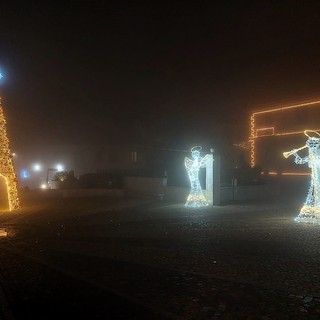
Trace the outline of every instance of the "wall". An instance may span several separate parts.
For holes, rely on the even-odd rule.
[[[185,202],[190,192],[190,188],[166,186],[166,178],[134,177],[127,177],[125,180],[125,184],[126,194],[130,196],[162,197],[163,194],[164,199],[171,201]],[[254,200],[272,198],[280,195],[282,184],[268,183],[270,184],[244,186],[230,187],[221,187],[221,203],[227,203],[234,200]],[[205,196],[205,190],[203,190]]]
[[[280,192],[280,188],[269,185],[257,185],[253,186],[239,186],[234,188],[230,187],[221,187],[221,202],[226,203],[230,202],[234,200],[242,201],[247,200],[254,200],[265,199],[274,197],[279,196]],[[177,201],[182,202],[186,201],[190,191],[190,188],[174,187],[169,186],[165,188],[165,199],[171,201]],[[205,190],[203,190],[204,194],[205,196]]]
[[[33,190],[28,192],[22,191],[20,195],[24,198],[57,198],[90,197],[120,197],[124,196],[124,190],[116,189],[71,189],[67,190],[51,189],[39,189],[37,190]]]
[[[158,198],[178,202],[185,202],[190,191],[190,188],[167,186],[167,178],[135,177],[128,177],[124,181],[125,185],[124,189],[84,189],[58,190],[33,190],[29,192],[24,191],[23,196],[31,198],[31,197],[58,198],[101,196],[104,197],[120,197],[126,195],[130,196]],[[266,184],[260,185],[238,186],[233,189],[232,187],[221,187],[221,203],[228,203],[234,200],[239,201],[250,200],[269,199],[277,197],[297,197],[303,201],[308,189],[310,181],[310,177],[305,177],[275,177],[266,181]]]
[[[165,178],[138,177],[126,177],[124,181],[125,188],[126,192],[127,195],[132,196],[144,196],[159,197],[163,197],[163,196],[165,192],[165,188],[167,183],[167,179]]]

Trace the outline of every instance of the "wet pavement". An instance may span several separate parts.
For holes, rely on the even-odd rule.
[[[299,208],[298,201],[278,201],[258,203],[249,202],[195,210],[186,210],[183,205],[158,201],[127,199],[120,200],[92,199],[68,199],[27,204],[21,213],[0,216],[0,227],[4,228],[9,236],[0,238],[0,282],[11,310],[11,316],[16,319],[55,319],[62,314],[83,319],[320,319],[320,226],[293,222]]]

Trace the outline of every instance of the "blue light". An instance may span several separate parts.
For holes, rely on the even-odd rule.
[[[25,180],[29,178],[29,174],[28,170],[24,169],[22,171],[21,169],[20,175],[21,179]]]
[[[0,75],[0,80],[4,77],[1,72]]]

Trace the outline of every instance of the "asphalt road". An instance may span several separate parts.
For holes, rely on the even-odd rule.
[[[41,200],[25,201],[23,210],[18,213],[0,215],[0,227],[5,227],[9,235],[0,239],[0,283],[4,293],[6,304],[5,318],[20,319],[58,319],[63,317],[85,319],[320,319],[320,226],[297,223],[293,220],[299,210],[298,201],[249,202],[197,210],[186,210],[183,205],[157,201],[128,199],[83,198],[79,199]]]

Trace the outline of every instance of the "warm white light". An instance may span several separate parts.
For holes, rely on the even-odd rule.
[[[7,196],[9,208],[10,211],[20,208],[17,185],[17,180],[15,172],[13,163],[12,154],[10,150],[9,140],[7,136],[6,122],[1,105],[1,96],[0,99],[0,146],[1,144],[0,153],[0,176],[3,177],[6,183],[7,190]]]
[[[41,165],[37,163],[33,165],[33,170],[36,171],[41,171]]]
[[[47,187],[47,185],[46,184],[42,184],[41,187],[41,189],[46,189]]]
[[[208,154],[204,157],[200,157],[200,150],[203,149],[199,146],[191,148],[191,152],[193,160],[186,157],[185,160],[185,166],[190,180],[191,188],[190,193],[185,204],[185,207],[197,208],[201,207],[208,206],[208,202],[203,194],[200,183],[198,174],[200,169],[206,167],[207,161],[209,161]],[[212,162],[212,154],[211,157]]]
[[[7,237],[8,235],[8,231],[7,233],[6,229],[2,228],[0,228],[0,237]]]
[[[61,164],[57,164],[56,167],[57,171],[63,171],[64,170],[64,166]]]
[[[282,136],[300,134],[305,131],[293,131],[283,132],[281,129],[281,132],[277,132],[277,128],[272,127],[268,128],[261,128],[256,129],[256,116],[261,114],[272,113],[280,113],[280,118],[284,116],[283,111],[299,108],[307,108],[315,106],[316,107],[319,105],[320,101],[315,101],[294,105],[288,106],[284,106],[253,112],[250,117],[250,136],[249,140],[251,152],[250,150],[250,163],[253,168],[256,164],[256,146],[255,146],[257,138],[263,136]],[[269,133],[265,132],[262,136],[259,130],[270,129]],[[318,131],[320,129],[316,128],[312,129]]]
[[[299,222],[303,222],[320,223],[320,153],[319,155],[320,147],[320,135],[318,132],[311,130],[305,130],[304,132],[307,137],[306,145],[300,148],[291,150],[291,151],[283,153],[286,158],[294,154],[296,164],[307,164],[310,169],[311,167],[311,181],[306,200],[303,207],[302,207],[298,216],[295,221]],[[301,150],[306,148],[308,149],[308,156],[302,158],[296,153]]]

